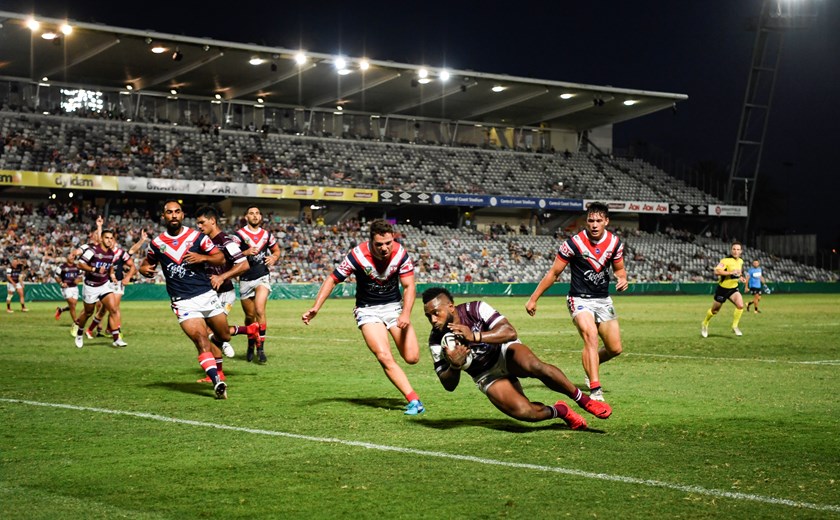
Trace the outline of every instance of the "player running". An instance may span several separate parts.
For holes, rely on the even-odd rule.
[[[18,259],[13,259],[6,271],[7,298],[6,299],[7,313],[13,313],[11,306],[12,299],[15,293],[18,294],[21,307],[21,312],[28,312],[25,303],[23,282],[25,278],[25,274],[28,269],[26,262]]]
[[[621,354],[622,346],[618,320],[609,291],[610,278],[608,270],[611,266],[616,279],[616,291],[624,291],[629,287],[624,262],[624,247],[620,238],[606,229],[609,223],[609,209],[607,205],[596,202],[589,205],[586,211],[586,228],[564,242],[559,249],[552,266],[537,286],[526,305],[526,310],[530,316],[536,315],[538,299],[558,278],[567,266],[571,265],[571,284],[567,299],[568,310],[583,341],[582,362],[587,377],[586,381],[590,389],[590,398],[604,401],[599,372],[600,365]],[[599,336],[605,345],[599,349]]]
[[[730,256],[722,258],[714,270],[714,274],[718,277],[718,286],[714,295],[714,300],[712,306],[707,312],[701,326],[701,337],[708,338],[708,327],[711,320],[719,311],[725,301],[730,300],[736,307],[733,313],[733,320],[731,325],[733,333],[737,336],[743,335],[738,326],[744,309],[743,299],[739,289],[739,282],[743,284],[746,280],[743,275],[742,245],[738,242],[734,242],[731,246],[731,252]]]
[[[410,317],[416,293],[414,278],[414,264],[404,247],[395,241],[393,227],[382,218],[370,222],[370,241],[363,243],[351,250],[340,264],[324,281],[316,297],[313,307],[302,315],[302,321],[308,325],[315,317],[335,286],[354,274],[356,279],[356,305],[354,312],[357,324],[370,351],[374,354],[390,381],[405,397],[408,402],[404,414],[415,415],[425,412],[425,408],[401,367],[397,363],[392,355],[388,334],[393,338],[402,357],[409,364],[416,364],[419,360],[419,345]],[[400,284],[403,288],[402,299],[399,288]]]
[[[213,243],[211,239],[202,233],[182,225],[184,215],[180,203],[175,200],[166,200],[162,214],[167,230],[152,240],[139,270],[143,276],[153,277],[159,263],[166,280],[166,288],[171,300],[171,307],[176,316],[183,331],[193,342],[198,352],[198,363],[213,383],[216,399],[227,399],[227,384],[220,377],[208,335],[208,325],[216,338],[224,342],[231,339],[223,307],[205,269],[205,264],[220,265],[224,264],[224,255]]]
[[[142,243],[137,243],[128,251],[114,244],[115,254],[114,261],[110,269],[109,278],[113,288],[114,300],[114,304],[117,309],[120,309],[121,300],[125,290],[124,282],[130,280],[137,271],[136,267],[133,260],[133,255],[142,247]],[[95,336],[101,336],[101,323],[104,318],[106,310],[104,306],[99,306],[93,321],[90,326],[86,329],[85,334],[87,338],[92,338]],[[106,329],[107,334],[113,337],[115,342],[125,343],[122,338],[121,330],[114,334],[110,327]],[[129,269],[128,273],[124,272],[126,267]],[[110,315],[107,323],[111,322]]]
[[[78,285],[82,280],[81,272],[76,263],[76,251],[72,250],[68,255],[65,261],[59,267],[55,276],[56,281],[60,284],[62,295],[68,305],[56,308],[55,319],[59,320],[63,312],[69,311],[73,324],[71,327],[72,334],[75,338],[75,323],[77,319],[76,311],[76,307],[79,297]]]
[[[76,321],[77,329],[75,337],[75,344],[77,348],[82,348],[84,344],[84,335],[86,320],[94,315],[96,302],[100,301],[109,314],[108,325],[112,333],[114,347],[124,347],[128,345],[120,336],[120,311],[116,303],[116,297],[111,279],[111,268],[119,251],[114,249],[115,239],[114,230],[102,230],[99,244],[90,246],[84,250],[77,264],[80,270],[84,271],[83,311]]]
[[[235,240],[220,229],[218,225],[219,215],[215,209],[208,205],[199,209],[196,214],[196,225],[199,230],[210,238],[213,242],[223,253],[225,257],[225,263],[221,265],[206,265],[207,271],[210,276],[211,285],[216,291],[223,306],[225,315],[228,316],[236,299],[235,292],[232,280],[249,270],[249,264]],[[222,351],[226,357],[235,357],[235,351],[229,342],[219,342],[212,333],[210,338],[215,348],[216,362],[220,377],[224,380]],[[229,330],[231,335],[247,334],[249,340],[259,341],[260,331],[259,323],[254,322],[246,326],[229,325]],[[210,382],[208,376],[198,382]]]
[[[280,258],[280,249],[273,235],[261,227],[263,220],[260,210],[255,206],[249,206],[245,214],[246,225],[237,231],[233,238],[237,240],[242,252],[248,259],[249,269],[241,275],[239,284],[241,304],[246,317],[245,321],[247,326],[254,323],[259,323],[259,338],[255,340],[249,337],[246,359],[249,363],[254,359],[255,347],[259,363],[264,364],[267,360],[264,348],[267,327],[266,314],[266,303],[271,291],[270,275],[270,269]]]
[[[751,306],[754,306],[754,313],[760,313],[759,306],[763,289],[766,285],[765,279],[763,275],[763,271],[760,265],[760,261],[756,259],[752,263],[752,267],[747,272],[747,287],[752,295],[753,296],[753,300],[747,304],[747,312],[749,312]]]

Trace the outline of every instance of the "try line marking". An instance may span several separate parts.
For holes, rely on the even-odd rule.
[[[168,417],[154,414],[98,408],[56,403],[48,403],[17,399],[0,398],[0,402],[117,415],[128,416],[164,422],[254,434],[289,438],[313,442],[330,443],[363,448],[445,459],[465,461],[481,464],[554,473],[599,480],[654,487],[721,498],[726,498],[823,511],[840,512],[840,505],[818,504],[765,496],[705,488],[698,486],[676,484],[662,481],[592,472],[560,467],[511,462],[471,456],[421,450],[333,438],[311,436],[278,431],[256,429]]]

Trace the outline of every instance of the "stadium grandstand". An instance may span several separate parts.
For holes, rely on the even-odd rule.
[[[580,228],[580,212],[590,200],[606,201],[614,212],[611,224],[625,238],[631,282],[708,282],[715,263],[729,251],[730,236],[721,236],[722,222],[747,217],[747,207],[733,206],[637,157],[620,156],[612,144],[612,126],[661,110],[670,110],[687,95],[553,81],[336,56],[108,26],[41,19],[37,29],[26,15],[0,11],[0,228],[0,262],[20,256],[30,262],[29,282],[50,282],[55,265],[85,238],[99,214],[126,248],[135,242],[142,229],[159,230],[158,212],[163,198],[180,197],[188,214],[201,204],[216,204],[226,216],[225,225],[233,229],[247,204],[259,204],[284,253],[271,275],[275,283],[319,283],[350,246],[365,239],[365,222],[376,217],[392,218],[417,262],[418,282],[536,283],[550,266],[559,241]],[[768,280],[837,282],[837,274],[748,247],[745,258],[761,258]]]

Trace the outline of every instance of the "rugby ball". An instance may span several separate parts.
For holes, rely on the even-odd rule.
[[[457,345],[457,340],[455,334],[449,332],[445,333],[441,339],[441,346],[445,348],[447,351],[451,351],[455,349]]]

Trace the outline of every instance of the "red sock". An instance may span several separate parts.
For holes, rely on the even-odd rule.
[[[406,397],[407,401],[409,402],[413,400],[419,400],[419,396],[418,395],[415,391],[411,391]]]
[[[214,355],[210,352],[204,352],[198,355],[198,360],[201,367],[210,378],[215,385],[219,380],[218,371],[216,367],[216,361]]]
[[[114,330],[110,331],[111,335],[114,340],[115,341],[120,338],[120,333],[121,329],[122,328],[118,327]]]

